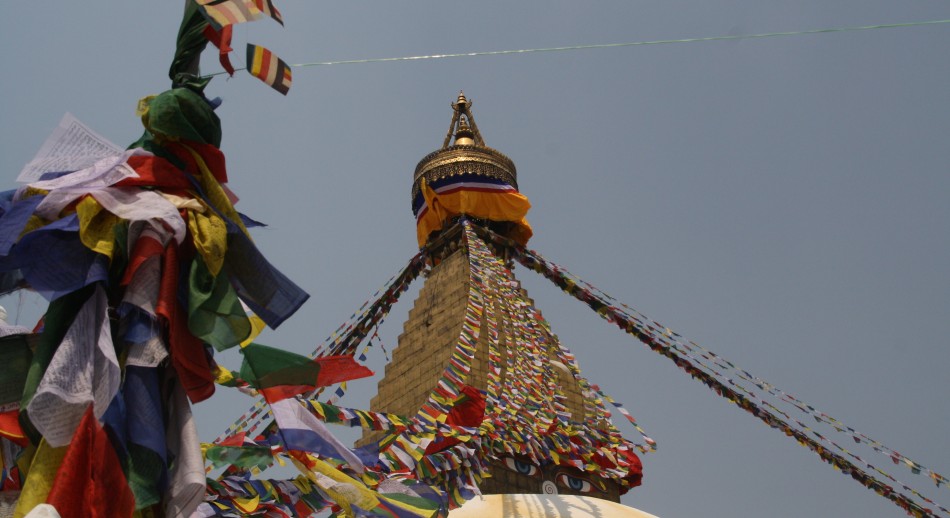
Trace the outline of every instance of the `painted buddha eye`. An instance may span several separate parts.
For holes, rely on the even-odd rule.
[[[592,484],[588,481],[581,478],[573,477],[566,474],[559,474],[556,479],[559,485],[573,491],[584,493],[590,493],[593,489]]]
[[[539,468],[534,465],[508,456],[504,461],[507,468],[517,473],[528,476],[534,476],[538,474]]]

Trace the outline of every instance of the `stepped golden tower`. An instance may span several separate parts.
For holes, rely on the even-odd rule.
[[[619,501],[619,496],[640,482],[639,460],[613,426],[591,386],[581,376],[570,354],[561,345],[511,272],[510,249],[503,240],[524,244],[533,233],[524,216],[531,204],[517,191],[517,172],[512,159],[486,145],[472,115],[470,101],[461,93],[453,106],[453,118],[441,148],[423,158],[416,167],[411,188],[419,245],[426,251],[431,268],[406,321],[370,409],[405,416],[417,415],[443,381],[446,370],[457,364],[457,344],[468,327],[473,338],[460,401],[448,417],[451,424],[459,407],[478,416],[466,426],[481,426],[481,433],[496,435],[487,457],[489,475],[477,485],[484,494],[573,494]],[[381,432],[367,432],[359,443],[363,445],[382,439]],[[479,317],[471,318],[472,297],[477,296]],[[564,454],[573,448],[597,449],[580,455]],[[498,430],[505,428],[512,432],[497,440]],[[486,238],[471,239],[473,229]],[[615,467],[607,476],[601,466]],[[515,418],[517,411],[529,418]]]

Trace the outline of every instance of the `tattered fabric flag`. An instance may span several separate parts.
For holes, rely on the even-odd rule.
[[[47,502],[63,512],[81,512],[84,516],[103,517],[131,516],[135,508],[135,502],[118,457],[105,431],[98,423],[93,413],[92,405],[89,405],[70,444],[49,494]]]
[[[310,359],[301,355],[259,344],[252,343],[241,349],[244,356],[239,376],[259,391],[271,403],[311,390],[317,387],[330,385],[348,380],[372,376],[373,372],[365,366],[359,364],[349,355]]]
[[[160,292],[156,308],[156,313],[167,327],[169,353],[180,382],[192,402],[197,403],[210,397],[215,392],[214,379],[208,359],[204,349],[204,344],[187,329],[188,316],[182,305],[178,303],[179,273],[178,247],[176,242],[171,241],[164,251]]]
[[[255,45],[248,43],[247,48],[246,57],[247,69],[250,74],[258,78],[282,94],[286,96],[292,82],[292,75],[291,70],[286,63],[269,50],[261,46]]]
[[[230,61],[229,53],[234,49],[230,46],[232,37],[232,25],[223,26],[220,31],[209,25],[202,31],[205,36],[215,47],[219,49],[219,61],[228,74],[233,77],[235,70]]]
[[[254,0],[195,0],[200,6],[202,12],[211,25],[218,29],[231,25],[257,20],[262,17],[263,14]]]
[[[271,0],[254,0],[257,7],[262,13],[269,16],[283,26],[284,24],[281,14]]]

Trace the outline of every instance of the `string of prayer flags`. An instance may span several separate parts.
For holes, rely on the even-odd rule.
[[[395,274],[374,293],[373,298],[367,300],[361,306],[360,312],[351,316],[349,320],[340,325],[330,336],[311,353],[312,358],[333,355],[353,354],[370,330],[382,323],[393,305],[416,278],[424,272],[427,266],[424,253],[420,251],[400,271]],[[241,430],[252,430],[259,426],[261,420],[270,418],[270,412],[265,410],[266,405],[263,401],[259,401],[227,428],[225,432],[215,440],[219,441]],[[337,398],[343,396],[342,385],[334,391]],[[314,393],[307,394],[307,398],[314,398],[319,391],[319,387]]]
[[[229,466],[233,466],[245,469],[254,469],[263,470],[273,464],[275,451],[269,444],[259,444],[247,438],[246,434],[240,433],[223,441],[210,444],[202,444],[202,453],[205,459],[210,462],[212,468],[219,468]]]
[[[269,50],[264,47],[247,43],[246,60],[248,72],[282,94],[287,95],[292,82],[292,73],[290,67],[281,59]]]
[[[476,231],[487,239],[512,250],[514,258],[527,268],[539,273],[572,296],[585,303],[600,316],[637,338],[652,350],[670,359],[680,368],[720,395],[761,420],[771,427],[780,430],[814,452],[827,463],[915,516],[929,516],[934,513],[910,496],[879,480],[872,472],[880,473],[890,480],[895,480],[880,469],[862,461],[855,455],[794,419],[790,423],[769,409],[775,407],[767,402],[756,404],[757,398],[752,391],[738,384],[735,380],[748,380],[759,388],[772,386],[744,371],[734,379],[724,376],[701,359],[711,360],[718,368],[736,370],[733,364],[715,355],[700,353],[700,360],[693,354],[696,344],[683,342],[678,334],[624,305],[617,304],[615,300],[574,277],[563,269],[549,262],[538,254],[488,230],[476,227]],[[778,401],[788,403],[804,414],[813,414],[814,408],[795,399],[781,397]],[[900,484],[905,491],[918,497],[929,505],[936,505],[932,501],[904,484]],[[834,426],[835,430],[854,436],[852,431],[842,426]],[[855,465],[847,457],[856,458],[867,470]],[[937,506],[941,511],[950,514],[943,506]]]
[[[342,407],[314,400],[302,401],[314,415],[325,422],[373,430],[390,432],[406,428],[409,424],[407,418],[395,414],[375,412]]]
[[[556,265],[548,262],[552,271],[567,279],[566,284],[578,287],[573,293],[587,303],[604,318],[608,318],[612,312],[639,324],[651,334],[662,346],[671,348],[701,369],[724,381],[734,389],[752,398],[758,399],[752,389],[739,382],[747,383],[801,412],[810,416],[817,422],[827,424],[834,432],[848,434],[857,443],[867,442],[875,451],[889,457],[895,464],[902,463],[915,474],[924,473],[936,482],[937,487],[947,482],[946,477],[908,458],[866,435],[780,389],[694,342],[685,340],[681,335],[646,317],[637,311]],[[763,405],[787,419],[792,419],[788,414],[769,402],[762,399]],[[719,372],[709,364],[711,363],[724,372]],[[527,254],[538,254],[526,249]]]
[[[580,373],[572,354],[559,342],[548,324],[524,293],[508,268],[472,231],[470,222],[463,220],[470,261],[476,274],[474,283],[484,294],[486,317],[489,334],[489,387],[497,387],[487,400],[486,413],[488,420],[482,424],[483,437],[491,446],[494,456],[503,453],[529,458],[537,464],[549,459],[582,469],[598,465],[597,475],[618,481],[622,492],[641,483],[642,467],[632,449],[649,450],[625,440],[613,424],[603,402]],[[560,379],[555,369],[568,369],[582,394],[584,403],[583,413],[572,418]],[[504,348],[506,374],[502,381],[498,365],[501,347],[497,325],[510,329]]]
[[[256,480],[234,475],[226,475],[217,480],[207,479],[207,499],[198,508],[193,516],[201,518],[208,518],[218,516],[238,517],[247,516],[250,511],[260,516],[309,516],[332,507],[334,503],[326,499],[309,479],[302,475],[290,480]]]

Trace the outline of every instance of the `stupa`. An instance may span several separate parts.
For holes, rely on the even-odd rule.
[[[533,232],[524,217],[531,205],[518,190],[516,166],[509,157],[487,146],[471,113],[471,102],[461,93],[453,106],[452,121],[441,148],[423,158],[415,169],[412,186],[412,210],[417,219],[417,237],[432,266],[413,306],[370,406],[371,410],[407,416],[427,416],[451,426],[478,428],[478,440],[468,443],[484,450],[488,468],[476,485],[483,494],[516,494],[579,495],[619,502],[620,495],[641,483],[641,465],[633,444],[622,437],[612,423],[598,390],[583,378],[572,355],[560,343],[511,271],[510,248],[491,239],[525,244]],[[439,435],[424,445],[427,456],[459,443],[457,439]],[[366,432],[358,445],[367,445],[385,438],[381,432]]]

